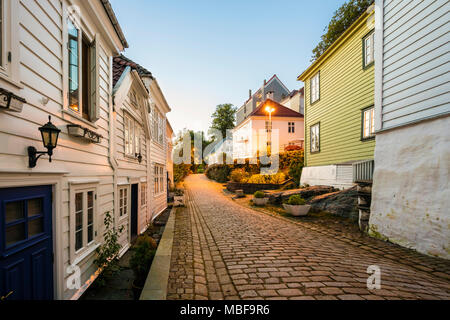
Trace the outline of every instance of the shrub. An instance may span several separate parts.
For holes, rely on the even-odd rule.
[[[210,166],[209,166],[205,172],[208,178],[216,181],[222,183],[226,182],[229,180],[229,176],[231,172],[231,170],[230,166],[226,165],[215,164]]]
[[[247,181],[247,183],[258,184],[279,184],[285,181],[287,179],[286,178],[285,174],[280,172],[274,175],[265,175],[257,174],[250,177]]]
[[[281,172],[271,176],[271,183],[274,184],[280,184],[286,180],[286,177],[284,173]]]
[[[147,235],[143,235],[138,238],[134,247],[134,253],[130,260],[130,266],[134,273],[137,286],[143,286],[144,284],[156,251],[156,243],[152,238]]]
[[[123,230],[123,226],[117,229],[114,227],[113,218],[110,212],[106,212],[104,218],[105,230],[106,230],[103,236],[104,240],[102,245],[95,250],[97,255],[94,262],[98,268],[102,268],[102,274],[98,277],[97,282],[100,286],[104,286],[106,283],[106,278],[111,277],[115,275],[120,271],[119,260],[119,253],[122,246],[118,241],[118,239]]]
[[[178,183],[182,181],[188,174],[189,176],[191,166],[190,165],[182,164],[176,165],[178,164],[174,164],[173,168],[174,170],[174,179],[175,183]]]
[[[288,201],[289,206],[290,205],[305,205],[306,203],[306,201],[299,195],[291,195]]]
[[[260,191],[256,191],[254,194],[254,198],[265,198],[266,196],[264,192]]]
[[[248,179],[250,176],[251,175],[247,172],[246,172],[244,168],[237,168],[239,169],[234,169],[231,173],[230,177],[233,182],[241,183],[245,183]]]

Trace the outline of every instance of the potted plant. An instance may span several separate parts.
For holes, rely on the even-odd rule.
[[[284,209],[289,213],[294,216],[306,216],[308,213],[311,207],[310,205],[306,205],[306,201],[299,195],[292,195],[287,202],[283,204]]]
[[[256,191],[254,194],[253,201],[254,204],[258,206],[263,206],[267,204],[269,199],[264,192],[260,191]]]
[[[138,300],[141,292],[145,284],[146,279],[149,272],[152,261],[155,254],[156,244],[154,239],[147,235],[142,235],[137,239],[133,249],[134,253],[130,260],[130,267],[133,271],[135,277],[132,283],[133,292],[135,300]]]

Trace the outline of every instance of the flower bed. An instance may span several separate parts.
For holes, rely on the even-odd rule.
[[[231,192],[235,192],[237,190],[243,190],[245,194],[252,194],[256,192],[256,191],[269,190],[276,190],[281,188],[284,184],[264,184],[244,183],[232,182],[228,182],[227,185],[227,190]]]

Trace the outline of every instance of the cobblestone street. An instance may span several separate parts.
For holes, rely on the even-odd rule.
[[[176,211],[175,231],[168,288],[168,299],[348,299],[450,299],[449,262],[424,256],[406,249],[374,239],[355,241],[322,228],[315,229],[246,208],[234,202],[224,195],[220,184],[212,182],[202,175],[193,175],[185,179],[187,206]],[[368,276],[367,267],[375,264],[381,268],[381,290],[368,290],[366,283]]]

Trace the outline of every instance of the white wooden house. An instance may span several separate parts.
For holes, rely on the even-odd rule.
[[[149,215],[150,209],[147,202],[148,198],[148,185],[150,178],[148,174],[149,147],[150,135],[148,120],[149,95],[141,77],[152,77],[151,73],[123,56],[114,57],[113,65],[114,73],[114,86],[113,92],[114,108],[114,157],[113,161],[115,173],[117,199],[119,206],[115,216],[119,229],[122,225],[125,231],[121,233],[120,240],[124,252],[135,237],[145,231],[147,226],[151,219]]]
[[[449,172],[450,146],[449,130],[450,124],[450,55],[449,50],[450,34],[448,28],[450,0],[424,0],[413,4],[399,1],[375,0],[376,27],[375,40],[375,108],[376,130],[375,167],[373,182],[370,222],[370,233],[430,255],[450,258]]]
[[[8,299],[76,299],[95,277],[94,252],[102,241],[104,214],[118,212],[115,192],[114,147],[115,139],[111,139],[114,122],[112,95],[112,59],[128,46],[108,0],[83,1],[79,0],[1,0],[0,61],[0,95],[14,95],[10,105],[2,103],[0,109],[0,277],[0,297],[8,295]],[[38,128],[47,123],[49,114],[53,124],[61,131],[50,163],[48,155],[42,155],[34,168],[29,168],[28,146],[34,147],[39,151],[46,151]],[[75,284],[79,274],[81,289]]]

